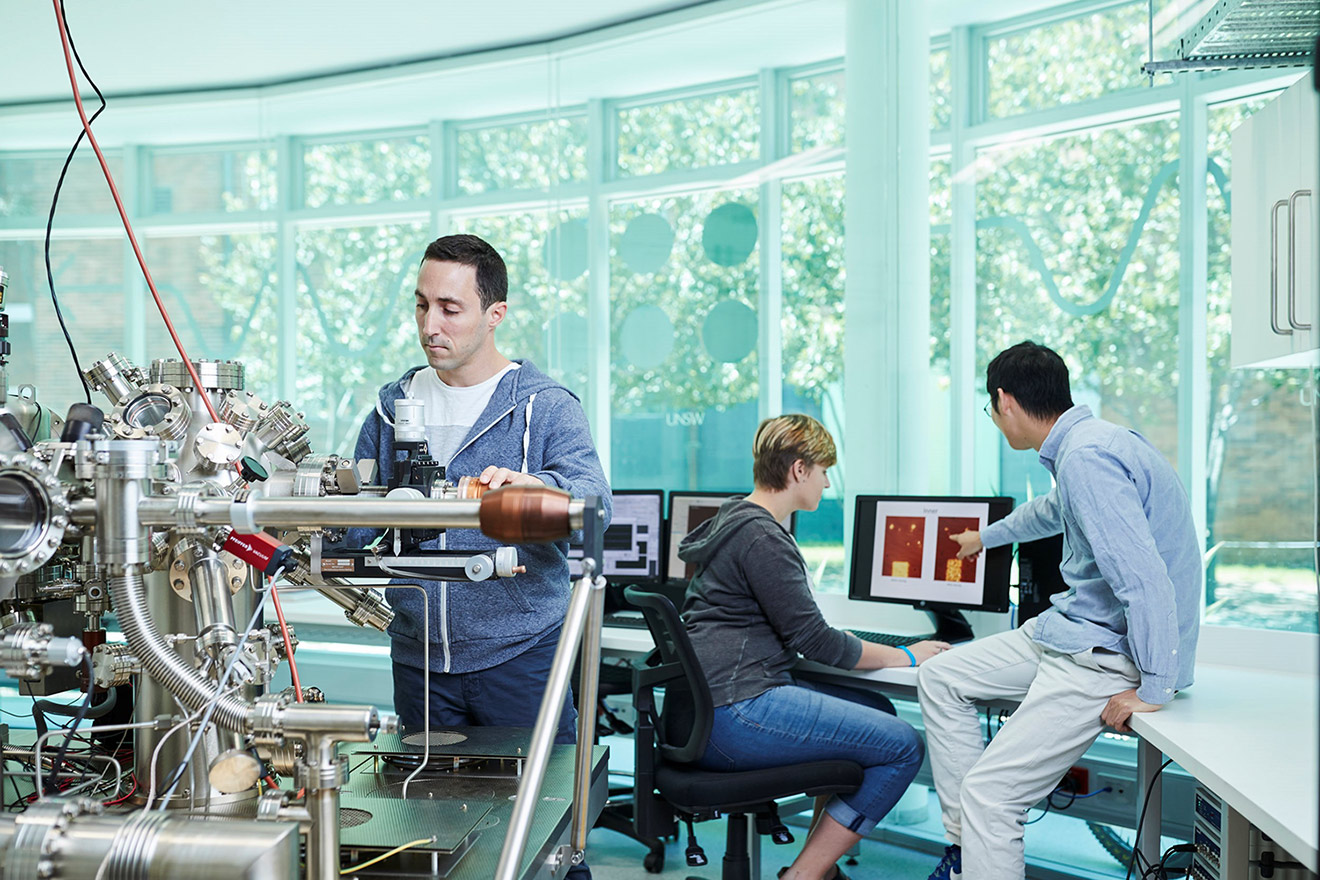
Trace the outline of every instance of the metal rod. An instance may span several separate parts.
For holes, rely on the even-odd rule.
[[[443,499],[400,500],[354,496],[312,498],[258,498],[243,502],[215,499],[198,499],[193,509],[194,522],[200,526],[232,526],[241,530],[249,526],[287,528],[302,526],[314,527],[413,528],[480,528],[480,501]],[[147,497],[138,504],[138,519],[142,525],[160,527],[178,525],[178,504],[173,498]],[[96,501],[91,499],[82,499],[73,505],[71,517],[77,523],[96,523]],[[569,526],[575,530],[582,528],[584,502],[576,499],[569,502]]]
[[[575,856],[585,850],[587,837],[592,825],[590,814],[590,774],[595,734],[599,693],[600,654],[606,579],[597,576],[592,583],[591,599],[581,649],[581,673],[578,695],[578,727],[573,799],[573,818],[571,842]]]
[[[525,850],[538,797],[546,772],[577,649],[581,639],[594,588],[589,576],[593,573],[584,569],[584,577],[578,580],[574,587],[534,729],[528,755],[495,874],[495,880],[515,880]],[[578,749],[584,748],[584,743],[578,742]]]
[[[340,792],[337,788],[328,787],[320,790],[307,792],[307,804],[311,819],[311,827],[308,838],[307,853],[307,880],[339,880],[339,823]]]

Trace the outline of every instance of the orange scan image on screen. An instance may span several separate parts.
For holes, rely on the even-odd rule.
[[[965,531],[980,529],[980,523],[975,517],[939,517],[937,524],[935,579],[950,582],[974,583],[976,579],[977,560],[973,558],[957,559],[959,545],[950,537]]]
[[[881,575],[895,577],[920,578],[922,569],[925,522],[925,517],[886,516],[885,521],[884,546]]]

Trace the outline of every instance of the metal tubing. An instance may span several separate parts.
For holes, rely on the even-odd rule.
[[[575,855],[584,851],[591,826],[589,789],[590,785],[592,749],[595,739],[599,687],[600,653],[606,580],[602,577],[592,578],[589,570],[583,579],[591,581],[591,599],[580,654],[581,671],[578,694],[578,725],[573,800],[573,817],[571,844]]]
[[[253,708],[242,700],[230,695],[219,695],[217,685],[204,678],[164,641],[154,624],[148,606],[142,574],[131,571],[108,578],[109,588],[123,633],[130,648],[142,664],[144,671],[178,699],[188,710],[199,710],[214,700],[218,703],[212,719],[218,726],[239,732],[247,732],[251,727]]]
[[[575,584],[535,725],[529,750],[495,875],[495,880],[515,880],[525,850],[538,797],[546,772],[577,649],[581,639],[594,587],[588,578],[584,577]],[[578,748],[591,749],[591,742],[578,742]]]
[[[307,880],[339,880],[339,862],[340,792],[336,787],[307,792],[307,806],[312,820],[307,843]]]
[[[311,585],[314,589],[344,610],[348,619],[359,626],[369,626],[381,632],[386,632],[395,615],[382,596],[371,589],[348,584],[337,579],[327,578],[325,586]]]
[[[209,635],[208,644],[234,645],[238,641],[228,568],[214,551],[207,550],[196,559],[191,568],[192,599],[198,633]]]
[[[15,840],[23,826],[15,817],[0,819],[0,875],[37,877],[36,865],[47,861],[53,868],[52,877],[131,877],[146,880],[187,877],[197,880],[297,880],[299,849],[296,825],[245,821],[198,822],[188,817],[155,813],[119,815],[96,814],[88,807],[79,815],[69,816],[66,803],[48,802],[23,819],[38,832]]]
[[[268,527],[281,528],[309,527],[418,528],[479,528],[481,501],[441,499],[400,500],[359,496],[329,496],[321,498],[255,498],[243,503],[220,499],[199,499],[194,507],[195,521],[198,526],[232,526],[241,531]],[[138,516],[143,526],[168,527],[178,525],[178,504],[172,497],[146,497],[138,503]],[[82,524],[95,523],[99,500],[81,499],[73,505],[71,520]],[[569,526],[574,530],[582,528],[584,503],[575,499],[569,503]]]
[[[155,463],[155,448],[144,441],[118,441],[120,446],[137,448],[114,449],[107,452],[98,451],[98,455],[108,455],[109,462],[98,464],[95,481],[96,500],[94,509],[97,532],[96,548],[99,555],[96,561],[103,565],[144,565],[149,557],[148,532],[137,513],[147,496],[147,480],[150,466]]]

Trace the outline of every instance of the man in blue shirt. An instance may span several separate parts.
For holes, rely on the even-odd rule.
[[[1054,351],[1028,341],[1001,352],[987,368],[988,413],[1013,449],[1036,449],[1055,486],[984,530],[956,534],[960,558],[977,555],[984,549],[1063,533],[1061,575],[1070,589],[1052,598],[1052,607],[1014,631],[992,635],[933,658],[919,670],[919,691],[932,770],[950,846],[930,880],[1022,880],[1025,874],[1022,836],[1026,810],[1050,793],[1106,725],[1125,732],[1131,713],[1156,711],[1191,682],[1201,605],[1201,556],[1187,496],[1171,466],[1141,434],[1094,417],[1088,407],[1072,405],[1066,364]],[[1020,699],[1020,705],[988,746],[984,746],[976,699]]]

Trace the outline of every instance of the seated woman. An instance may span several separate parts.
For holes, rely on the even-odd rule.
[[[791,671],[799,657],[848,670],[915,665],[950,646],[930,640],[902,649],[867,643],[827,624],[813,598],[807,566],[792,536],[782,525],[794,511],[815,511],[829,482],[826,469],[837,461],[834,441],[820,423],[806,415],[785,415],[762,422],[754,439],[754,492],[725,502],[717,514],[694,529],[680,544],[679,557],[697,567],[684,601],[683,618],[709,682],[716,710],[708,746],[699,763],[704,769],[740,771],[822,760],[850,760],[864,767],[864,782],[854,793],[830,798],[798,857],[781,877],[817,880],[839,876],[836,860],[872,829],[900,798],[921,765],[924,745],[912,727],[895,716],[887,700],[875,693],[795,679]]]

